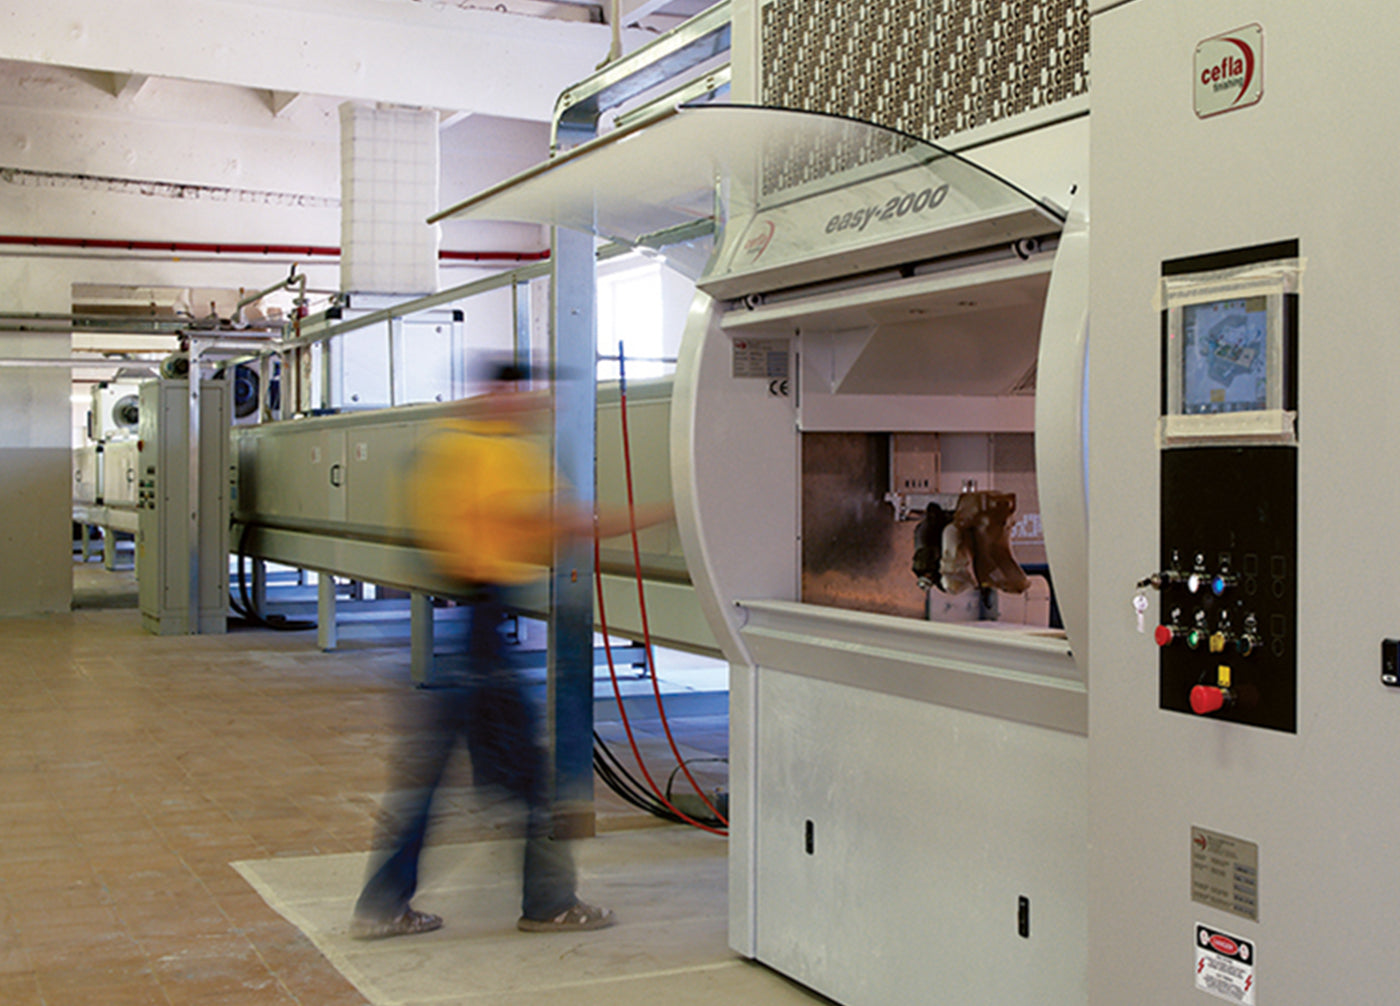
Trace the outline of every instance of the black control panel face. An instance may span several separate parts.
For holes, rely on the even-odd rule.
[[[1161,452],[1161,536],[1159,618],[1154,637],[1159,649],[1160,709],[1293,733],[1297,731],[1296,614],[1297,578],[1297,449],[1292,446],[1184,447]]]

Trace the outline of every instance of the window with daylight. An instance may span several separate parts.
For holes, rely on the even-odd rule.
[[[658,377],[674,370],[674,363],[663,363],[664,351],[663,268],[660,262],[635,259],[610,269],[600,266],[597,282],[598,365],[597,378],[601,381],[618,379],[619,374],[618,355],[621,344],[627,379]]]

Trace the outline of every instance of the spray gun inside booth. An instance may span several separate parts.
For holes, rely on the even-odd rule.
[[[915,1002],[937,985],[941,1002],[1072,1001],[1084,995],[1087,693],[1069,641],[1084,637],[1084,507],[1081,416],[1088,224],[1069,202],[1088,155],[1084,122],[1042,131],[999,157],[1028,165],[1064,181],[1061,206],[941,148],[880,127],[830,116],[732,105],[670,108],[592,140],[441,215],[550,223],[654,250],[698,278],[669,406],[671,479],[689,579],[730,669],[730,946],[844,1003]],[[722,221],[714,250],[695,246],[696,223]],[[1036,161],[1038,144],[1059,158]]]

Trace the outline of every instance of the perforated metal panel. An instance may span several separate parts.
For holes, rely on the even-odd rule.
[[[849,0],[770,0],[762,6],[762,102],[767,105],[843,115],[887,126],[931,141],[1088,93],[1089,17],[1086,0],[896,0],[864,4]]]
[[[850,128],[836,131],[792,154],[771,154],[763,160],[762,192],[765,196],[777,193],[786,193],[805,184],[843,174],[859,166],[874,164],[920,145],[916,141],[896,133],[878,133],[852,123]]]

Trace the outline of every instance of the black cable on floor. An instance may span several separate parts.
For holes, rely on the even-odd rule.
[[[595,730],[593,757],[595,772],[613,792],[630,804],[654,816],[672,823],[687,823],[697,822],[713,827],[724,827],[723,822],[714,817],[693,817],[689,820],[676,814],[648,792],[611,750]],[[680,770],[678,765],[671,775]],[[721,762],[725,759],[707,759]]]
[[[246,549],[248,535],[252,529],[252,525],[244,523],[240,534],[237,552],[237,578],[242,605],[237,604],[230,596],[230,604],[236,612],[244,618],[261,626],[280,631],[304,631],[316,628],[318,623],[314,621],[288,619],[280,615],[265,616],[255,608],[251,600],[247,585],[245,563],[247,558]]]

